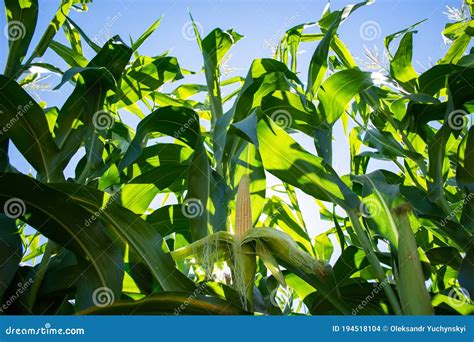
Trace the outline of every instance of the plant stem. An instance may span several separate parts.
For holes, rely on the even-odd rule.
[[[28,303],[28,309],[32,312],[34,304],[36,300],[37,295],[43,279],[49,265],[50,260],[54,249],[56,245],[52,240],[48,240],[44,254],[42,259],[38,267],[38,271],[37,272],[29,294]]]
[[[384,270],[381,266],[379,261],[373,250],[369,239],[360,223],[358,214],[352,210],[348,210],[347,212],[355,230],[358,238],[363,249],[370,264],[373,268],[379,281],[383,283],[388,283],[387,279],[386,279]],[[401,308],[397,297],[389,285],[383,287],[389,301],[396,315],[402,315]]]

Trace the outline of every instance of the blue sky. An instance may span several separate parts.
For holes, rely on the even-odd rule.
[[[254,58],[271,57],[272,53],[269,46],[275,44],[287,29],[298,24],[318,20],[326,4],[323,0],[132,0],[95,0],[89,7],[89,13],[79,13],[73,12],[71,16],[90,37],[100,42],[104,42],[113,35],[120,35],[126,43],[130,37],[137,39],[145,29],[159,17],[165,15],[161,25],[140,50],[142,55],[158,55],[168,50],[177,57],[182,67],[197,71],[201,68],[202,60],[196,43],[189,34],[189,12],[191,12],[205,34],[217,26],[225,29],[232,28],[245,36],[232,51],[227,65],[235,71],[228,76],[239,74],[244,76]],[[447,50],[440,33],[447,21],[445,13],[447,5],[460,6],[462,0],[378,0],[373,4],[359,9],[343,24],[339,32],[341,37],[356,58],[364,60],[364,46],[370,49],[376,46],[382,51],[384,37],[426,18],[430,19],[419,26],[419,32],[415,37],[414,66],[419,71],[442,56]],[[56,11],[59,1],[40,1],[40,15],[36,32],[43,32]],[[35,94],[37,100],[41,99],[47,102],[49,106],[61,106],[68,94],[72,91],[71,87],[65,86],[58,92],[40,91]],[[316,45],[307,43],[302,45],[299,57],[300,77],[305,82],[308,62]],[[0,65],[3,69],[7,54],[7,41],[4,35],[0,35]],[[61,66],[66,69],[64,64],[53,52],[48,51],[41,61]],[[354,0],[332,0],[331,9],[338,9],[355,2]],[[60,80],[58,76],[53,75],[44,82],[54,87]],[[374,29],[369,37],[360,33],[366,25]],[[203,82],[202,75],[188,77],[187,82]],[[5,13],[0,13],[0,27],[5,27]],[[67,43],[61,31],[55,39]],[[34,37],[34,42],[39,40],[40,33]],[[132,125],[137,124],[137,120],[131,119]],[[26,164],[20,163],[19,167],[23,168]]]
[[[183,68],[199,71],[202,65],[202,60],[196,43],[189,34],[189,13],[190,11],[205,34],[217,27],[224,29],[232,28],[245,36],[231,52],[231,56],[226,65],[236,70],[228,77],[238,74],[244,76],[254,58],[271,57],[272,53],[269,45],[276,43],[287,29],[301,23],[317,21],[327,1],[319,0],[135,0],[97,0],[89,6],[89,13],[79,13],[73,12],[71,16],[90,37],[102,43],[114,35],[120,35],[125,42],[129,42],[129,35],[136,40],[158,17],[165,15],[161,25],[153,35],[140,49],[141,54],[154,56],[171,49],[170,55],[176,56]],[[429,19],[418,27],[419,32],[414,39],[414,66],[420,72],[443,56],[447,49],[442,39],[441,32],[448,20],[444,13],[447,5],[458,7],[462,4],[460,0],[379,0],[373,4],[359,9],[344,23],[339,32],[340,36],[352,53],[359,61],[364,60],[364,46],[370,49],[376,46],[383,51],[383,37],[407,27],[423,19]],[[340,172],[347,171],[348,154],[347,143],[339,126],[335,132],[335,169]],[[61,106],[72,90],[71,86],[64,86],[59,92],[39,91],[34,94],[37,100],[45,100],[49,106]],[[43,31],[56,11],[59,1],[50,1],[40,0],[40,16],[38,24],[38,33]],[[301,80],[306,81],[305,71],[315,46],[309,43],[302,45],[299,57]],[[23,172],[28,173],[30,168],[13,147],[11,160],[13,165]],[[4,66],[7,54],[7,41],[3,33],[0,37],[0,67]],[[54,53],[48,51],[41,60],[67,68]],[[332,0],[331,9],[340,9],[356,0]],[[58,76],[53,75],[45,81],[54,87],[61,81]],[[204,82],[201,75],[186,78],[185,82],[194,83]],[[5,27],[5,13],[2,5],[0,16],[0,28]],[[314,150],[311,141],[301,141],[308,149]],[[56,37],[60,42],[66,43],[62,32]],[[306,210],[310,215],[314,209],[314,201]],[[375,29],[365,34],[361,32],[367,26]],[[130,119],[133,126],[138,120]],[[33,42],[40,38],[36,35]]]

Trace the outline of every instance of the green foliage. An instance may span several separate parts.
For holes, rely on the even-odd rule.
[[[230,50],[237,47],[242,36],[232,29],[215,29],[203,37],[192,17],[197,44],[195,53],[203,55],[202,84],[190,84],[177,58],[162,52],[150,57],[139,54],[140,47],[160,28],[161,18],[155,21],[129,46],[116,36],[99,46],[72,19],[72,10],[86,11],[89,1],[63,0],[34,50],[30,49],[42,3],[36,1],[5,0],[9,51],[0,83],[0,300],[0,314],[315,314],[394,314],[417,315],[474,313],[469,293],[474,294],[472,278],[474,211],[474,130],[468,119],[474,108],[474,56],[470,47],[473,22],[469,17],[447,25],[441,34],[452,42],[447,54],[433,67],[419,75],[412,63],[417,29],[423,29],[421,22],[384,38],[389,65],[383,78],[358,66],[337,32],[352,12],[372,2],[368,1],[333,12],[328,8],[318,22],[294,26],[284,34],[273,58],[255,59],[245,78],[236,76],[224,79],[223,64]],[[55,90],[71,91],[63,105],[37,103],[25,88],[37,79],[31,68],[41,66],[63,78]],[[349,140],[350,174],[338,174],[333,163],[333,127],[342,123]],[[318,213],[306,213],[301,204],[310,196],[318,207],[322,233],[312,237],[309,228]],[[306,71],[302,69],[297,52],[302,44],[318,42]],[[9,145],[13,144],[32,168],[31,174],[19,173]],[[64,61],[58,66],[37,60],[49,49]],[[136,128],[129,126],[123,118],[136,115],[140,120]],[[313,140],[317,155],[302,143],[301,136]],[[15,295],[19,283],[28,285],[19,296]],[[307,29],[316,25],[321,32],[307,33]],[[63,31],[65,44],[54,38]],[[306,87],[299,75],[308,75]],[[173,86],[169,92],[162,90],[165,84]],[[22,39],[13,36],[19,28]],[[465,2],[472,13],[472,1]]]

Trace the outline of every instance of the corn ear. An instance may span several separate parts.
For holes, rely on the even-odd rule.
[[[279,264],[295,274],[320,291],[323,296],[343,313],[348,314],[351,309],[348,305],[343,302],[340,296],[335,278],[331,267],[327,263],[315,259],[309,254],[301,249],[292,238],[283,232],[272,228],[255,228],[247,233],[242,243],[244,245],[253,245],[256,243],[262,243],[268,251],[276,260]],[[261,252],[261,249],[256,250]]]
[[[309,254],[301,249],[292,238],[283,232],[273,228],[256,228],[249,231],[243,242],[246,244],[256,242],[263,244],[270,253],[277,259],[289,264],[296,265],[303,270],[304,273],[313,274],[317,275],[318,277],[325,278],[328,272],[328,267],[326,263],[315,259]]]
[[[252,244],[241,245],[241,241],[252,228],[252,219],[250,195],[249,184],[249,179],[248,175],[244,175],[240,181],[237,195],[236,208],[235,236],[236,240],[233,251],[233,274],[234,284],[241,297],[243,308],[248,311],[253,311],[253,289],[256,270],[256,263],[255,246]]]
[[[235,234],[237,238],[241,240],[245,236],[246,232],[252,228],[252,216],[250,194],[249,175],[244,175],[241,180],[239,184],[237,196],[235,226]]]
[[[171,252],[172,257],[177,261],[181,261],[195,257],[202,257],[205,253],[209,251],[215,253],[215,256],[220,259],[228,257],[234,243],[234,239],[233,235],[227,232],[221,231],[199,240],[193,243],[181,248]],[[210,246],[214,246],[213,250],[211,250]]]

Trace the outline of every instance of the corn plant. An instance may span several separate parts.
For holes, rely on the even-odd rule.
[[[448,52],[432,67],[420,75],[412,65],[413,39],[422,22],[384,38],[387,65],[374,72],[359,65],[337,33],[341,24],[350,25],[350,15],[373,1],[367,1],[333,11],[328,6],[319,20],[294,26],[285,32],[272,57],[253,60],[246,77],[225,75],[225,61],[230,50],[237,47],[242,36],[234,30],[216,28],[203,37],[191,16],[203,70],[189,71],[167,52],[156,51],[156,56],[140,55],[140,48],[161,25],[159,18],[140,37],[127,43],[117,36],[100,45],[72,20],[74,10],[86,13],[90,0],[63,0],[37,46],[28,54],[40,10],[38,0],[5,0],[9,50],[4,73],[0,78],[0,288],[1,314],[90,314],[341,315],[391,315],[472,314],[473,273],[474,183],[474,131],[469,120],[474,104],[474,67],[471,46],[473,4],[466,0],[463,13],[445,27],[443,35],[451,43]],[[56,74],[62,79],[54,90],[73,88],[63,104],[36,102],[28,90],[40,82],[38,67]],[[342,123],[350,148],[349,174],[338,174],[333,166],[333,129]],[[320,218],[329,230],[313,237],[302,208],[303,193],[313,198]],[[297,54],[302,44],[317,44],[309,64],[303,69]],[[32,168],[30,174],[22,174],[15,167],[11,143]],[[49,49],[64,61],[57,66],[39,60]],[[187,75],[202,73],[204,84],[186,83]],[[301,142],[301,136],[314,142],[315,154]],[[141,119],[135,128],[126,123],[131,115]],[[67,44],[57,42],[62,33]]]

